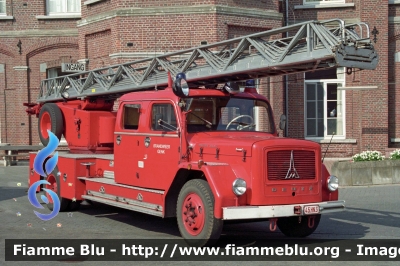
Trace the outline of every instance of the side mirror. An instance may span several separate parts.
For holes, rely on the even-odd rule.
[[[186,77],[184,73],[177,74],[177,75],[173,85],[173,93],[179,97],[184,97],[189,95],[189,88],[188,84],[186,80]]]
[[[282,130],[284,130],[286,127],[286,117],[283,113],[280,118],[279,128]]]

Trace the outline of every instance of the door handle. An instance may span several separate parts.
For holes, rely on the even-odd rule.
[[[118,146],[119,145],[122,139],[122,138],[119,134],[116,138],[116,142]]]

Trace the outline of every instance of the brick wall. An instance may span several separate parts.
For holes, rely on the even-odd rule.
[[[388,33],[388,48],[389,52],[388,61],[389,76],[388,81],[389,83],[388,88],[389,102],[388,100],[389,112],[389,135],[390,139],[395,138],[400,139],[400,94],[399,90],[400,82],[400,75],[397,74],[400,73],[400,59],[399,62],[395,62],[395,54],[400,52],[400,22],[399,22],[389,24]],[[400,5],[389,5],[389,17],[393,17],[400,16]],[[400,142],[394,143],[391,142],[389,146],[391,148],[400,148]]]
[[[39,19],[35,16],[46,16],[45,1],[32,0],[30,1],[14,0],[7,2],[7,15],[14,19],[0,19],[0,64],[5,66],[3,73],[0,73],[0,104],[1,142],[15,144],[37,144],[39,140],[37,134],[37,119],[26,115],[23,103],[36,101],[40,80],[46,77],[46,73],[40,73],[40,64],[53,61],[62,57],[71,57],[77,54],[78,49],[76,23],[77,19]],[[17,45],[21,40],[21,50]]]

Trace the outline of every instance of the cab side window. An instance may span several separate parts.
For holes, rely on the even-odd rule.
[[[173,131],[177,130],[177,122],[173,106],[170,104],[154,104],[152,107],[152,120],[151,122],[152,130],[163,131]]]
[[[136,104],[126,104],[128,105],[124,105],[123,118],[123,125],[124,129],[138,130],[136,129],[138,129],[140,113],[140,105]]]

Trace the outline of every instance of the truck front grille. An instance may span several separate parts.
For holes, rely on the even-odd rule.
[[[308,179],[314,179],[316,175],[315,151],[297,150],[280,150],[278,151],[267,151],[267,174],[268,180],[285,180]]]

